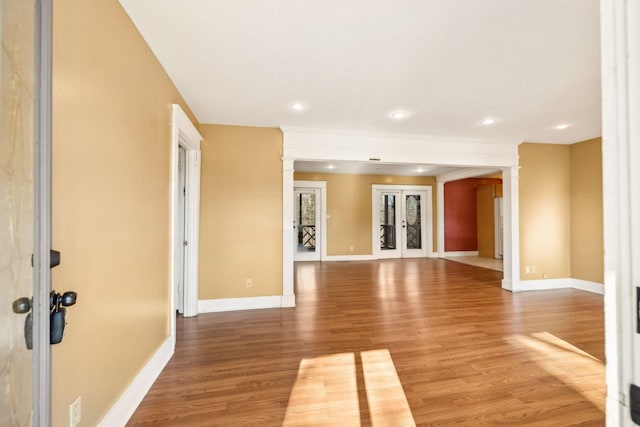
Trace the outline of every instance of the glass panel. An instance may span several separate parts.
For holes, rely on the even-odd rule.
[[[316,205],[315,190],[308,192],[302,192],[296,193],[296,212],[297,234],[297,252],[315,252],[316,246]]]
[[[27,350],[24,336],[26,313],[14,313],[12,303],[19,298],[31,299],[33,292],[33,274],[30,260],[33,252],[34,226],[34,177],[33,173],[34,155],[34,2],[23,0],[0,0],[0,218],[0,324],[4,325],[0,338],[0,425],[31,426],[32,394],[32,352]],[[26,311],[28,304],[22,304]]]
[[[383,250],[396,249],[396,229],[395,231],[396,223],[396,195],[382,193],[380,197],[380,248]]]
[[[405,203],[406,209],[406,217],[407,249],[421,249],[421,210],[420,195],[406,195]]]

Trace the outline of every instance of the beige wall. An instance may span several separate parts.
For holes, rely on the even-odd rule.
[[[69,426],[68,406],[77,396],[82,396],[82,426],[95,426],[169,334],[170,190],[171,103],[179,103],[191,115],[178,92],[117,1],[111,0],[78,1],[56,0],[54,4],[53,91],[53,247],[62,253],[62,264],[53,270],[53,288],[59,291],[74,290],[78,292],[78,304],[68,309],[64,342],[53,347],[53,426]]]
[[[519,146],[520,167],[519,184],[520,238],[520,280],[542,279],[546,273],[547,278],[570,278],[571,274],[570,198],[570,149],[568,145],[539,144],[525,143]],[[525,266],[535,266],[536,272],[525,274]]]
[[[279,129],[235,126],[202,125],[200,129],[204,139],[202,149],[199,299],[282,295],[282,134]],[[251,278],[253,283],[251,288],[246,287],[246,278]]]
[[[604,283],[603,262],[604,253],[603,244],[603,215],[602,192],[602,163],[601,138],[590,140],[570,145],[571,174],[571,277],[598,283]]]
[[[433,222],[432,226],[434,241],[431,246],[435,247],[436,231],[436,204],[435,177],[414,177],[398,176],[310,173],[295,172],[294,179],[301,180],[327,181],[327,213],[331,218],[327,220],[327,255],[372,255],[372,194],[371,185],[376,184],[413,185],[432,185]],[[353,251],[349,250],[353,245]]]

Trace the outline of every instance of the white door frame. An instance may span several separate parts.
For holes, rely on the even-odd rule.
[[[170,271],[171,279],[171,302],[170,306],[171,334],[175,345],[175,312],[176,308],[175,293],[179,282],[176,276],[178,269],[176,268],[180,251],[177,250],[178,245],[184,245],[183,241],[179,238],[180,216],[178,212],[178,183],[179,179],[178,164],[178,145],[186,148],[186,180],[185,184],[186,200],[186,212],[184,216],[185,237],[188,243],[185,250],[184,275],[184,317],[197,316],[199,249],[199,226],[200,182],[201,155],[200,144],[202,137],[179,105],[173,104],[171,171],[171,265]]]
[[[427,257],[431,255],[433,250],[432,194],[432,186],[410,185],[392,185],[372,184],[372,245],[374,257],[379,259],[386,258],[385,254],[380,248],[380,235],[379,226],[380,222],[379,205],[379,197],[381,192],[396,192],[400,195],[397,212],[404,216],[404,202],[402,199],[403,192],[419,192],[424,193],[424,199],[422,203],[421,216],[421,220],[424,225],[422,232],[423,244],[422,250],[413,254],[406,254],[402,236],[398,236],[401,243],[400,252],[400,257]]]
[[[326,181],[316,181],[296,180],[294,183],[294,195],[296,189],[316,189],[316,208],[320,205],[320,209],[316,211],[316,253],[317,258],[312,259],[317,260],[325,261],[327,252],[326,247]],[[297,256],[294,246],[294,260],[299,261],[305,260],[304,257]],[[295,206],[293,206],[294,212],[295,214]]]
[[[630,418],[629,401],[629,386],[633,383],[640,386],[640,336],[634,332],[638,323],[635,287],[640,285],[640,172],[637,166],[640,161],[640,125],[637,118],[640,114],[640,5],[639,1],[614,0],[601,0],[601,26],[602,119],[604,250],[605,328],[606,381],[607,387],[606,414],[606,425],[612,427],[626,427],[634,425]]]

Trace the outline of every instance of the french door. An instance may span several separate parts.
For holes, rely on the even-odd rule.
[[[399,188],[395,186],[384,186],[374,186],[373,193],[373,236],[374,254],[379,258],[426,257],[428,253],[427,249],[431,246],[430,238],[431,234],[430,213],[431,202],[427,195],[429,191],[425,189]]]
[[[305,188],[295,187],[294,192],[294,257],[295,261],[317,261],[321,260],[321,205],[321,188]]]

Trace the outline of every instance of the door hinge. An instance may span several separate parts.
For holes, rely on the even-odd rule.
[[[188,241],[184,240],[186,241],[183,241],[183,245],[186,246],[188,246]]]

